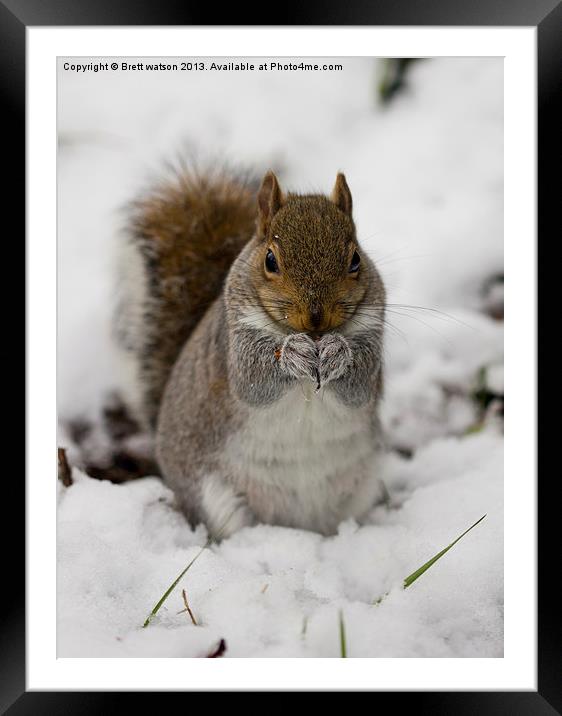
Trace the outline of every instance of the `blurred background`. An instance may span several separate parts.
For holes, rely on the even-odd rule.
[[[200,626],[190,624],[177,589],[148,630],[139,629],[158,596],[207,540],[204,525],[190,527],[174,507],[172,496],[159,479],[147,478],[118,486],[88,477],[76,466],[58,481],[58,656],[204,656],[224,637],[228,656],[339,656],[338,609],[344,612],[349,656],[502,657],[503,647],[503,71],[501,58],[444,58],[409,61],[367,58],[305,59],[310,62],[343,64],[341,72],[105,72],[76,74],[62,70],[64,61],[87,63],[90,58],[59,58],[58,79],[58,360],[59,446],[66,448],[71,465],[80,465],[85,456],[96,464],[133,429],[117,406],[108,410],[108,395],[125,391],[127,379],[110,335],[116,284],[116,260],[127,216],[123,208],[167,161],[182,152],[203,162],[219,158],[259,174],[274,168],[286,190],[329,193],[339,170],[344,171],[352,192],[359,240],[378,265],[388,289],[384,398],[381,417],[389,450],[380,468],[390,497],[361,527],[348,520],[332,538],[262,524],[244,531],[205,552],[183,582]],[[485,513],[488,518],[406,593],[400,587],[404,578]],[[393,590],[381,607],[372,601]],[[179,62],[177,58],[149,58],[151,62]]]
[[[503,73],[501,58],[444,58],[417,60],[389,60],[369,58],[338,58],[342,71],[210,72],[123,72],[73,73],[62,69],[67,58],[60,58],[58,83],[59,373],[59,411],[63,420],[97,413],[108,391],[124,380],[109,334],[115,284],[115,259],[125,218],[122,208],[164,162],[182,152],[203,162],[219,158],[250,169],[258,175],[273,167],[285,188],[294,191],[330,191],[337,171],[344,170],[353,194],[355,218],[361,243],[377,262],[389,289],[389,319],[397,329],[388,331],[386,420],[394,446],[408,452],[435,434],[460,432],[479,425],[483,411],[501,392],[503,289]],[[128,62],[154,62],[156,58],[128,58]],[[178,62],[177,58],[160,58],[162,62]],[[336,60],[319,58],[318,65]]]

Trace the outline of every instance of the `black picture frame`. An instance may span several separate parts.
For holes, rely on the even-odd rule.
[[[538,66],[538,236],[542,237],[537,249],[540,276],[554,268],[547,254],[549,226],[558,227],[559,181],[555,180],[560,154],[554,150],[560,133],[559,100],[560,89],[562,6],[558,0],[420,0],[376,0],[352,3],[327,0],[283,6],[272,5],[269,19],[258,15],[255,4],[234,4],[220,8],[220,25],[287,25],[532,26],[537,28]],[[26,26],[146,25],[216,25],[217,7],[175,0],[0,0],[0,86],[4,147],[13,156],[3,198],[14,223],[10,244],[20,258],[25,245],[21,231],[25,213],[25,174]],[[390,695],[403,706],[422,714],[499,714],[540,716],[562,712],[562,621],[559,617],[559,598],[555,585],[558,520],[551,513],[556,507],[554,491],[558,475],[546,473],[539,490],[538,571],[538,692],[409,692],[372,694],[377,704]],[[6,533],[3,543],[13,562],[6,570],[2,598],[2,646],[0,650],[0,709],[3,714],[93,714],[122,710],[131,693],[25,692],[25,553],[16,551],[17,544],[24,547],[23,528],[24,480],[12,476],[9,498],[19,505],[8,510],[12,516],[19,517],[16,529],[5,519],[1,524]],[[554,444],[554,423],[542,423],[538,433],[541,458],[545,463],[548,446]],[[539,323],[538,345],[545,375],[558,375],[557,367],[544,365],[549,355],[545,343],[548,333]],[[2,351],[2,365],[15,377],[23,366],[10,351]],[[10,314],[14,301],[13,287],[1,281],[5,297],[4,306]],[[22,337],[24,323],[14,316],[11,335]],[[143,693],[143,708],[155,703],[156,694]],[[543,289],[539,290],[539,302],[545,298]]]

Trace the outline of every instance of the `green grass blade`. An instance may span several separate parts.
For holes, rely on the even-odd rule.
[[[152,619],[157,613],[170,594],[185,574],[204,551],[207,548],[211,545],[213,541],[220,539],[235,511],[233,511],[228,517],[215,536],[211,535],[201,549],[178,576],[170,586],[164,593],[160,599],[153,608],[143,624],[143,628],[147,627]]]
[[[143,624],[143,628],[146,628],[149,624],[151,620],[157,613],[170,594],[182,578],[207,547],[209,547],[213,540],[212,538],[209,538],[198,553],[195,556],[182,571],[165,592],[155,605]]]
[[[486,517],[486,513],[470,527],[458,537],[454,541],[407,577],[404,580],[404,590],[414,582],[448,551],[461,539],[470,531],[482,521]]]
[[[340,654],[341,658],[346,658],[347,656],[346,641],[346,637],[344,619],[342,609],[339,612],[339,623],[340,645]]]

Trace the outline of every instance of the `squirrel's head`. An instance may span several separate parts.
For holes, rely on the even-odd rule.
[[[263,179],[258,195],[257,240],[258,245],[252,256],[254,284],[262,306],[274,320],[293,330],[319,334],[338,328],[351,316],[364,299],[376,273],[372,264],[359,247],[352,215],[352,197],[344,175],[338,174],[331,196],[283,194],[275,174],[269,171]]]

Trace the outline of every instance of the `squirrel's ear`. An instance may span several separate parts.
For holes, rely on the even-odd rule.
[[[274,216],[284,203],[284,197],[281,190],[276,176],[272,171],[268,171],[265,175],[258,193],[258,232],[260,237],[264,237],[267,231],[269,225]]]
[[[345,177],[343,173],[338,173],[334,187],[332,192],[331,199],[341,211],[351,216],[352,210],[352,196]]]

